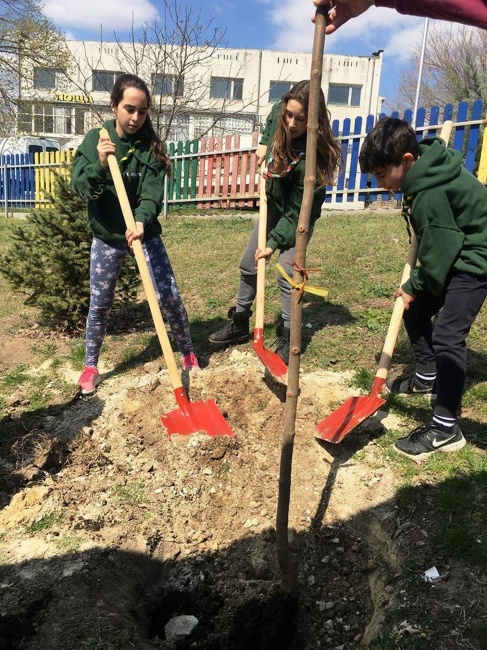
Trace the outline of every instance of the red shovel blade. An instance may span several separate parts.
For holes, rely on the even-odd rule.
[[[213,401],[209,400],[202,402],[190,403],[183,388],[174,389],[175,398],[180,408],[174,410],[166,414],[161,416],[161,421],[166,428],[168,435],[176,434],[187,435],[201,431],[205,432],[208,436],[217,436],[226,435],[234,438],[233,432]]]
[[[371,416],[387,401],[379,396],[386,380],[375,377],[373,387],[370,395],[365,397],[360,396],[351,398],[344,404],[319,423],[317,426],[321,439],[333,443],[338,443],[353,429],[366,419]]]
[[[263,343],[263,329],[257,327],[254,331],[254,340],[252,341],[252,345],[257,354],[272,375],[276,377],[281,377],[285,376],[288,370],[287,366],[279,356],[279,355],[266,348]]]

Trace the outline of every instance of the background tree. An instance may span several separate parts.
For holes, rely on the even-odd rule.
[[[188,5],[176,0],[155,0],[158,14],[151,22],[138,27],[133,26],[127,38],[114,31],[112,42],[102,32],[97,51],[84,45],[72,59],[68,74],[71,83],[80,92],[88,96],[92,92],[93,82],[91,71],[102,67],[102,49],[110,46],[114,69],[139,75],[148,83],[152,97],[151,118],[162,140],[186,139],[190,114],[198,116],[198,135],[202,136],[220,122],[223,128],[225,118],[236,116],[242,119],[242,112],[249,104],[243,106],[239,100],[238,112],[232,107],[233,99],[239,99],[238,76],[246,61],[242,57],[232,65],[228,88],[223,88],[221,96],[210,100],[210,71],[220,48],[226,47],[225,31],[216,25],[213,18],[204,19],[201,9],[193,4]],[[91,109],[99,123],[107,118],[108,112],[102,107],[92,105]],[[251,102],[256,102],[257,97],[254,91]],[[248,116],[254,125],[254,114]]]
[[[11,135],[15,122],[15,117],[20,99],[20,82],[26,71],[35,67],[64,68],[69,58],[63,37],[50,21],[42,14],[40,0],[0,0],[0,135]]]
[[[482,99],[487,104],[487,33],[483,30],[460,26],[452,26],[447,29],[435,27],[429,30],[423,66],[423,74],[419,105],[427,107],[435,105],[443,106],[449,102],[456,103],[462,101],[472,102],[477,99]],[[415,97],[421,51],[421,41],[417,42],[411,60],[411,64],[401,71],[395,97],[391,104],[397,109],[402,110],[407,107],[413,107]]]

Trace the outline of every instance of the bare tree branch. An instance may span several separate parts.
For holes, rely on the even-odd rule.
[[[450,102],[456,103],[462,101],[472,102],[477,99],[487,100],[487,35],[484,30],[461,26],[448,29],[433,28],[429,32],[423,67],[423,76],[420,97],[420,105],[428,107],[436,105],[441,107]],[[421,49],[421,43],[417,42],[410,66],[400,71],[400,80],[393,103],[395,108],[413,107],[418,75]]]

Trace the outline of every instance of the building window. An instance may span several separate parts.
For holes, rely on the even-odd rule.
[[[176,142],[189,139],[189,115],[178,115],[173,117],[167,137],[167,140]]]
[[[268,102],[275,102],[280,100],[282,95],[290,90],[295,83],[296,82],[289,82],[271,81],[269,88],[269,97]]]
[[[85,119],[86,109],[76,106],[63,106],[48,104],[28,104],[26,103],[22,105],[18,118],[18,126],[19,132],[26,133],[34,133],[44,135],[48,134],[53,135],[72,135],[83,134],[85,130],[84,117]]]
[[[221,77],[212,77],[210,84],[210,98],[219,99],[224,99],[241,100],[243,97],[243,79],[239,78],[234,79]]]
[[[63,86],[66,78],[65,72],[61,69],[57,68],[34,68],[34,88],[40,90],[46,90],[59,88]]]
[[[92,91],[112,92],[111,91],[116,80],[123,72],[118,71],[92,70]]]
[[[360,106],[361,100],[361,94],[362,86],[355,86],[344,84],[329,84],[327,104],[330,104],[352,106]]]
[[[234,117],[224,117],[215,124],[214,131],[220,131],[222,135],[241,134],[251,134],[253,130],[253,121]]]
[[[171,75],[157,73],[152,75],[152,81],[154,89],[154,94],[165,96],[173,96],[182,97],[184,94],[184,78]]]
[[[193,138],[211,137],[212,133],[212,125],[214,121],[211,116],[201,116],[195,115],[193,118]]]
[[[254,128],[252,119],[246,119],[235,117],[220,117],[217,115],[198,115],[193,118],[193,138],[208,137],[221,137],[226,135],[241,134],[251,134]]]

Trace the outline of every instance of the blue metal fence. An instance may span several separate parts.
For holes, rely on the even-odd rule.
[[[379,198],[385,201],[391,198],[389,193],[378,192],[375,178],[370,175],[361,173],[358,162],[361,144],[366,135],[373,127],[376,121],[374,116],[370,115],[365,118],[357,117],[353,122],[349,119],[332,121],[332,130],[341,142],[343,158],[342,170],[335,185],[327,189],[326,205],[343,206],[348,203],[373,202]],[[462,152],[466,168],[474,174],[477,170],[483,125],[487,122],[483,117],[484,108],[481,99],[470,104],[462,102],[455,106],[449,103],[441,109],[435,106],[427,110],[421,107],[417,113],[415,128],[419,138],[437,135],[444,121],[453,120],[454,124],[449,146]],[[0,161],[0,203],[4,206],[6,215],[8,208],[34,207],[46,201],[42,194],[43,188],[36,186],[36,165],[33,154],[1,156]],[[175,207],[187,205],[189,200],[194,203],[198,184],[204,183],[204,157],[210,155],[189,147],[190,141],[171,144],[171,156],[175,163],[173,167],[177,172],[167,187],[166,208],[168,203]],[[258,197],[258,176],[247,186],[252,187],[248,197],[257,205]],[[412,111],[407,109],[402,117],[411,123]],[[219,190],[215,187],[215,200],[219,198]],[[248,148],[249,154],[256,150],[254,145]],[[231,189],[225,199],[232,200]],[[230,150],[219,154],[233,155]],[[400,192],[393,199],[400,200]],[[251,174],[256,174],[254,165]],[[400,117],[396,111],[393,116]],[[48,163],[42,167],[51,167]]]

